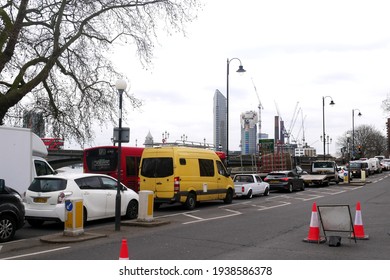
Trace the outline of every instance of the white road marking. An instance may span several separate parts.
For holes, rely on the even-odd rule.
[[[62,247],[50,250],[36,252],[28,254],[19,255],[11,257],[5,258],[0,259],[2,260],[7,260],[16,259],[20,258],[25,257],[36,255],[48,253],[71,248],[72,247],[68,246],[66,247]]]
[[[190,224],[194,223],[201,222],[209,221],[219,219],[226,218],[239,215],[243,214],[241,212],[229,209],[223,209],[226,211],[234,213],[232,214],[220,216],[215,217],[211,218],[204,219],[192,221],[183,223],[184,224]]]

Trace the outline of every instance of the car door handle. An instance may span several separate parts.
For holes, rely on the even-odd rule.
[[[162,183],[160,182],[156,182],[156,185],[162,185]]]

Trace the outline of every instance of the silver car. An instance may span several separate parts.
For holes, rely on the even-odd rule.
[[[115,217],[115,208],[117,189],[117,180],[107,175],[99,174],[88,174],[62,173],[64,174],[49,175],[36,177],[27,190],[25,197],[25,217],[27,222],[32,226],[40,226],[46,221],[50,221],[65,222],[65,200],[72,199],[82,199],[83,203],[83,222],[112,217]],[[121,215],[129,219],[137,218],[139,198],[137,193],[121,184]]]

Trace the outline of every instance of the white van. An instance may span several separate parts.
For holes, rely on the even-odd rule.
[[[368,159],[369,163],[369,164],[371,167],[373,171],[373,173],[382,173],[382,167],[380,163],[380,160],[377,158],[376,157]]]
[[[195,208],[197,202],[209,200],[222,200],[226,203],[231,203],[234,195],[234,184],[230,176],[218,155],[213,151],[200,148],[195,148],[172,146],[162,147],[145,148],[142,155],[139,176],[139,187],[140,191],[147,190],[154,192],[154,204],[157,207],[163,203],[172,203],[179,202],[183,204],[185,208],[191,210]]]

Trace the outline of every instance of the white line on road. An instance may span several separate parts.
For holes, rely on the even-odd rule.
[[[229,209],[223,209],[225,210],[233,213],[233,214],[221,216],[199,220],[192,221],[183,223],[184,224],[189,224],[193,223],[202,222],[213,220],[226,218],[239,215],[243,214],[241,212]]]
[[[20,258],[25,257],[36,255],[48,253],[71,248],[72,247],[68,246],[66,247],[62,247],[50,250],[42,251],[37,252],[28,254],[13,256],[14,257],[3,258],[0,260],[8,260]]]

